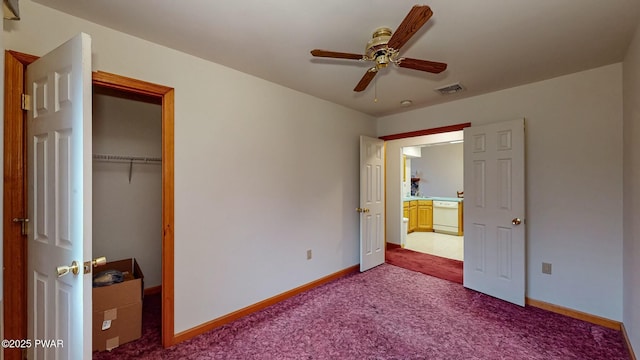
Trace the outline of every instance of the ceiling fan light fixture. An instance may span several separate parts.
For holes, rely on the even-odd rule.
[[[376,63],[376,67],[378,70],[383,68],[387,67],[390,61],[389,56],[385,53],[378,55],[375,59]]]
[[[387,27],[382,27],[375,30],[372,36],[372,39],[368,41],[365,50],[365,54],[368,59],[373,60],[377,60],[381,53],[382,52],[378,50],[384,50],[388,42],[391,37],[392,33],[391,29]]]

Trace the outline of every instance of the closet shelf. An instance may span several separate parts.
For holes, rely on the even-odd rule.
[[[129,183],[131,183],[133,168],[133,163],[140,164],[161,164],[162,162],[161,157],[153,157],[133,156],[129,156],[106,154],[93,154],[93,159],[99,161],[111,162],[128,163],[129,165],[129,172],[128,177]]]
[[[130,156],[119,155],[104,154],[93,154],[93,160],[116,162],[123,162],[132,163],[130,162],[139,163],[161,163],[162,159],[159,157]]]

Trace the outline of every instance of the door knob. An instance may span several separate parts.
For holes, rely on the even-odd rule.
[[[93,261],[91,262],[93,267],[103,266],[106,265],[107,261],[106,257],[102,256],[104,257],[99,257],[95,259],[91,260]]]
[[[71,265],[69,266],[59,266],[56,268],[57,276],[61,277],[71,272],[75,275],[79,275],[79,264],[77,261],[73,261]]]
[[[522,221],[521,220],[520,218],[516,218],[512,219],[512,224],[515,225],[520,225]]]
[[[106,257],[100,257],[93,259],[94,260],[84,262],[84,274],[88,274],[91,273],[91,268],[93,267],[94,268],[100,266],[104,266],[107,262],[107,261]]]

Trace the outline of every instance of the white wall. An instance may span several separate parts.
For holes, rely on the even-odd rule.
[[[377,119],[378,136],[468,122],[472,125],[525,118],[526,122],[527,297],[616,320],[622,319],[622,64],[615,64],[549,80]],[[541,274],[542,261],[553,263],[553,276]],[[387,201],[388,213],[398,213],[400,204]]]
[[[464,191],[463,182],[464,178],[463,169],[463,143],[449,144],[445,144],[422,147],[422,156],[413,160],[412,165],[412,171],[420,178],[419,185],[419,191],[421,195],[428,196],[457,197],[457,191]]]
[[[412,146],[410,147],[404,147],[402,150],[402,151],[404,155],[407,155],[407,158],[420,157],[421,155],[422,148],[418,146]]]
[[[624,324],[636,354],[640,353],[640,290],[640,221],[640,191],[638,187],[640,182],[640,132],[640,83],[640,25],[630,46],[623,64],[624,118],[624,269]]]
[[[60,13],[30,1],[24,0],[21,4],[21,19],[3,32],[6,48],[37,55],[41,55],[81,31],[91,34],[93,45],[93,69],[119,74],[175,88],[175,332],[181,332],[244,307],[356,264],[359,260],[358,216],[354,210],[359,204],[359,135],[375,136],[375,123],[371,117],[251,76]],[[313,249],[313,260],[306,260],[306,249]]]
[[[133,164],[129,183],[129,163],[93,161],[93,257],[104,256],[110,261],[135,257],[145,275],[144,284],[145,288],[161,285],[162,215],[162,176],[161,163]],[[161,106],[107,95],[93,94],[93,153],[131,156],[161,157]]]

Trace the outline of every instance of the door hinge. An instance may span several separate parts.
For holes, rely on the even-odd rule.
[[[27,218],[14,218],[12,221],[15,223],[21,223],[21,234],[24,235],[28,235],[28,227],[29,219]]]
[[[26,110],[29,111],[31,107],[31,96],[27,94],[22,94],[21,97],[21,106],[22,110]]]

